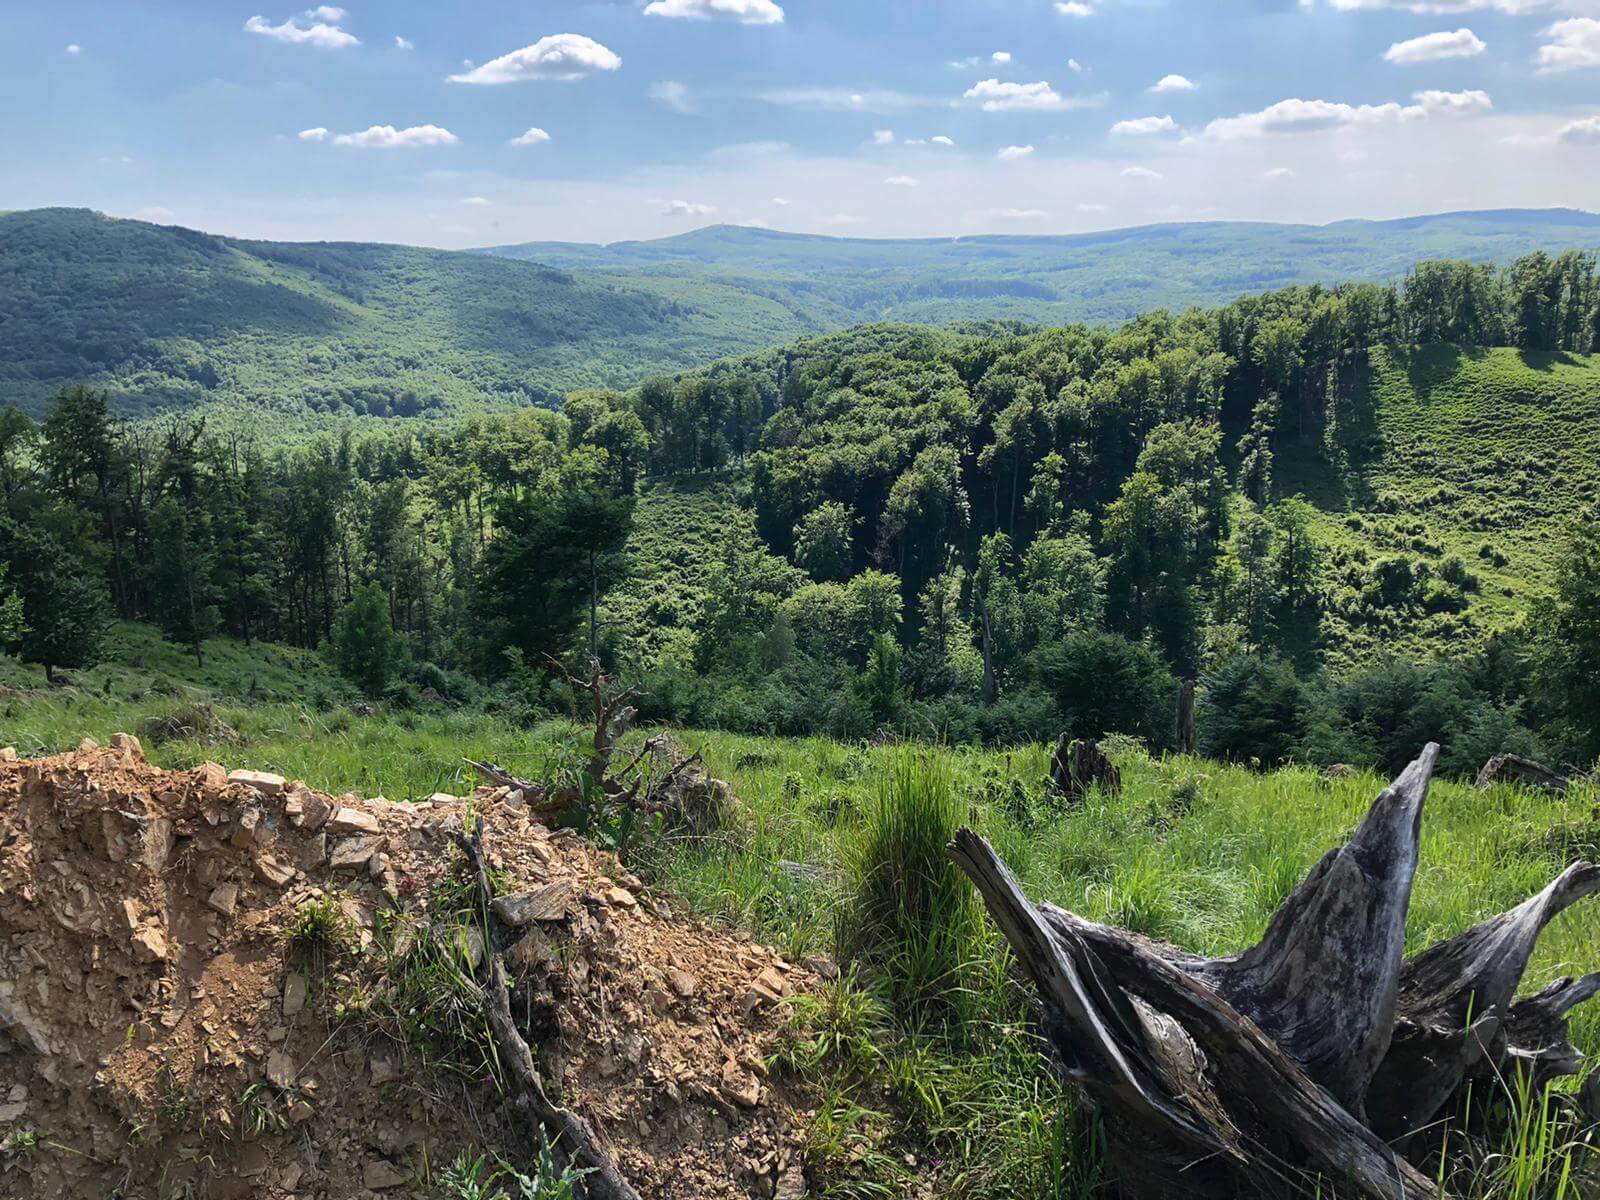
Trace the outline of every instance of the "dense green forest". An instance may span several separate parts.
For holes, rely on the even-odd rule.
[[[363,692],[401,705],[427,694],[532,720],[565,704],[544,659],[595,656],[643,684],[646,716],[753,731],[903,734],[1011,744],[1055,735],[1129,734],[1158,749],[1171,743],[1178,680],[1201,680],[1202,750],[1219,758],[1397,763],[1427,737],[1444,739],[1451,770],[1473,770],[1487,753],[1521,749],[1587,761],[1600,752],[1593,681],[1600,677],[1600,532],[1575,518],[1595,499],[1600,375],[1600,279],[1593,254],[1531,255],[1502,270],[1463,262],[1425,262],[1400,284],[1291,288],[1208,310],[1149,313],[1119,328],[961,331],[870,325],[616,391],[574,390],[559,411],[535,408],[286,447],[187,417],[126,425],[93,389],[64,389],[37,424],[14,408],[0,419],[0,594],[4,644],[55,671],[96,661],[109,617],[151,621],[199,659],[216,633],[322,649]]]
[[[864,322],[1121,322],[1147,311],[1215,304],[1283,285],[1395,280],[1422,258],[1505,262],[1534,251],[1600,247],[1600,217],[1566,210],[1470,213],[1313,227],[1225,223],[1161,226],[1071,237],[985,237],[936,241],[870,241],[719,227],[661,241],[602,247],[540,243],[475,254],[349,243],[285,244],[226,238],[71,209],[0,214],[0,400],[39,417],[55,391],[80,384],[104,391],[117,414],[142,418],[180,409],[280,440],[355,421],[439,419],[537,404],[551,407],[574,388],[631,388],[654,375]]]

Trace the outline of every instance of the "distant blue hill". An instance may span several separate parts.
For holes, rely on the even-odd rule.
[[[1160,224],[1073,235],[986,235],[954,238],[890,239],[827,237],[719,224],[665,239],[599,245],[540,241],[489,248],[479,252],[579,271],[694,279],[734,284],[803,308],[811,319],[827,325],[879,319],[943,322],[983,317],[1046,322],[1119,321],[1153,308],[1212,304],[1295,283],[1395,279],[1425,258],[1457,258],[1503,262],[1536,250],[1600,249],[1600,215],[1571,209],[1507,209],[1427,215],[1384,221],[1349,220],[1321,226],[1242,222]]]

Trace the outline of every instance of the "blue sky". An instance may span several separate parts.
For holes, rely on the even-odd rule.
[[[609,240],[663,236],[719,221],[859,237],[1077,231],[1157,221],[1233,218],[1315,222],[1481,207],[1600,206],[1600,0],[618,0],[581,4],[541,0],[370,0],[306,10],[272,0],[62,0],[48,5],[6,0],[0,14],[0,209],[68,204],[253,237],[385,240],[454,247],[539,239]]]

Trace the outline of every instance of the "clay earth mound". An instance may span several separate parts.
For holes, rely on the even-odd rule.
[[[471,979],[485,951],[451,832],[476,813],[498,890],[497,918],[522,934],[506,951],[515,1014],[552,1096],[587,1119],[627,1179],[647,1198],[800,1197],[805,1100],[763,1069],[790,1016],[782,998],[817,981],[773,951],[681,915],[620,868],[615,857],[531,819],[519,792],[501,788],[414,805],[327,795],[277,777],[205,765],[180,773],[151,766],[136,739],[119,733],[106,748],[86,741],[76,753],[26,762],[0,750],[0,1195],[10,1198],[265,1197],[321,1200],[437,1195],[439,1171],[464,1150],[527,1162],[533,1137],[484,1069],[473,1071],[446,1053],[451,1028],[482,1029],[482,1014],[439,980]],[[333,931],[331,947],[301,933],[314,916]]]

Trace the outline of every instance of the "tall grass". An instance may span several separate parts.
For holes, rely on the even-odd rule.
[[[965,814],[965,806],[954,791],[948,760],[924,751],[902,750],[893,756],[878,782],[875,800],[849,859],[851,896],[840,912],[836,938],[841,953],[881,974],[897,1012],[916,1021],[935,1016],[960,1017],[967,1013],[965,977],[982,951],[982,926],[972,887],[945,852]]]

